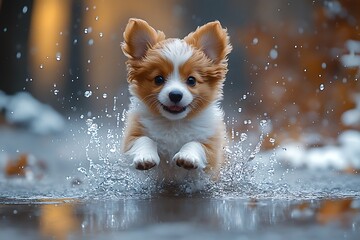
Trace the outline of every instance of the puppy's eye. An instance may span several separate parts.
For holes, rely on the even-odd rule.
[[[192,76],[188,77],[188,78],[186,82],[187,85],[192,87],[196,85],[196,79]]]
[[[165,80],[165,78],[163,76],[159,75],[158,77],[157,75],[154,79],[156,85],[160,85],[164,84]]]

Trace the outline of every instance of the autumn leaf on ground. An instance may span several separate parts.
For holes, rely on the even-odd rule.
[[[16,159],[10,160],[7,163],[4,170],[7,177],[21,177],[31,179],[35,178],[40,180],[43,176],[47,167],[45,163],[45,162],[42,161],[37,159],[33,156],[28,154],[20,154]]]
[[[5,174],[8,176],[17,176],[24,177],[25,175],[25,169],[28,165],[28,155],[26,154],[21,154],[17,159],[13,160],[9,160],[5,168]]]

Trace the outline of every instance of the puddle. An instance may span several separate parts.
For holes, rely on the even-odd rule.
[[[236,236],[252,236],[267,239],[289,239],[290,237],[303,236],[302,238],[313,237],[336,239],[344,238],[349,239],[356,239],[360,231],[360,200],[352,198],[307,200],[302,201],[290,200],[232,199],[217,199],[205,197],[172,197],[159,195],[149,199],[121,199],[114,201],[86,201],[74,199],[45,199],[19,202],[18,200],[0,199],[0,229],[6,229],[2,234],[7,239],[13,238],[17,239],[24,234],[31,239],[49,238],[64,239],[114,239],[118,238],[125,239],[172,239],[176,237],[180,239],[196,239],[200,237],[208,237],[212,238],[220,234],[226,239],[232,239]]]

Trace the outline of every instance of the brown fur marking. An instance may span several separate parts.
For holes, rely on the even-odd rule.
[[[131,149],[136,139],[138,139],[140,137],[144,136],[144,130],[139,120],[139,116],[138,116],[134,114],[129,114],[127,120],[127,125],[125,129],[124,137],[122,143],[122,148],[121,146],[122,152],[126,152]]]

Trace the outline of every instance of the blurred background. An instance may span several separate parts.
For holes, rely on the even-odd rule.
[[[320,146],[337,143],[338,135],[345,130],[360,131],[360,100],[359,89],[360,49],[360,2],[356,0],[303,1],[289,0],[218,1],[164,0],[147,1],[143,0],[124,1],[110,0],[106,1],[98,0],[0,0],[0,89],[3,95],[10,96],[25,91],[41,102],[51,106],[66,118],[103,115],[116,104],[119,112],[128,105],[125,59],[121,51],[122,34],[129,18],[134,17],[145,19],[156,29],[163,30],[168,37],[184,37],[198,26],[217,19],[228,29],[234,50],[229,57],[229,72],[227,78],[223,105],[227,116],[232,118],[237,130],[257,129],[258,124],[248,124],[267,119],[271,121],[270,133],[266,136],[277,141],[265,141],[265,147],[271,148],[281,143],[291,141],[303,142],[308,146]]]

